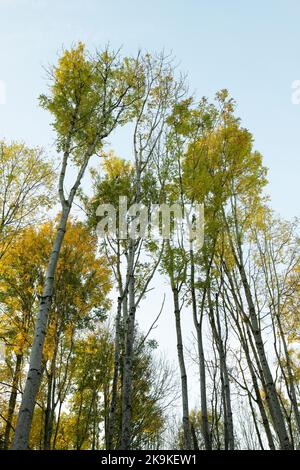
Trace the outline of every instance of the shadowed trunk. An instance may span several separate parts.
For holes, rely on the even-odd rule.
[[[10,396],[9,401],[8,409],[7,418],[5,429],[4,442],[4,449],[8,449],[10,442],[10,434],[12,427],[12,421],[15,409],[17,394],[18,385],[20,380],[21,371],[21,367],[23,355],[17,355],[15,368],[13,376],[12,387]]]

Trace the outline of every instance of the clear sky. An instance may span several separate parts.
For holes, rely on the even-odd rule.
[[[226,87],[239,104],[238,111],[244,123],[255,135],[257,149],[261,151],[269,168],[270,191],[275,209],[287,216],[298,215],[300,155],[300,105],[291,104],[292,82],[300,78],[300,0],[150,0],[105,0],[0,0],[0,83],[5,83],[6,93],[6,104],[0,104],[0,138],[21,139],[30,144],[44,144],[48,149],[53,140],[49,125],[49,116],[37,106],[37,95],[45,91],[46,83],[43,67],[54,62],[62,46],[67,47],[78,40],[83,40],[89,48],[100,47],[109,42],[114,48],[122,45],[125,53],[135,53],[138,48],[172,51],[183,70],[188,72],[191,89],[200,96],[205,95],[212,97],[218,89]]]
[[[205,95],[211,98],[218,89],[227,88],[238,103],[238,113],[242,118],[244,125],[254,134],[256,147],[264,156],[265,163],[269,168],[269,189],[273,207],[285,217],[299,215],[300,180],[300,105],[292,104],[292,82],[300,79],[300,0],[100,0],[0,0],[0,137],[9,140],[21,139],[31,145],[42,145],[52,153],[54,137],[49,126],[50,119],[46,112],[38,108],[37,97],[47,89],[43,67],[55,62],[61,49],[81,39],[89,48],[100,47],[109,43],[115,48],[123,46],[124,53],[135,53],[139,49],[172,51],[182,70],[188,73],[191,90],[199,96]],[[169,320],[162,320],[161,337],[165,335]],[[115,142],[117,153],[122,154],[122,138]],[[158,310],[161,303],[159,298],[156,303]]]

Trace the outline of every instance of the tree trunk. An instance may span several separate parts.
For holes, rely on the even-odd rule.
[[[200,393],[201,407],[201,413],[202,431],[206,450],[210,450],[212,449],[209,425],[208,418],[207,407],[206,384],[206,379],[205,358],[204,353],[202,333],[203,313],[203,308],[201,309],[200,314],[200,318],[198,321],[197,314],[197,306],[195,288],[195,273],[194,254],[192,249],[190,250],[191,270],[191,292],[193,315],[194,324],[196,329],[197,335],[198,356],[199,362]]]
[[[33,416],[35,401],[39,389],[41,378],[41,368],[43,348],[48,318],[48,315],[52,300],[54,283],[54,277],[61,247],[64,237],[70,209],[69,204],[62,212],[59,226],[53,246],[47,270],[45,282],[42,296],[40,300],[40,306],[36,322],[33,343],[31,351],[29,369],[26,382],[21,404],[14,438],[13,450],[27,450],[29,438],[30,428]]]
[[[133,365],[134,341],[135,319],[136,308],[135,301],[135,288],[134,265],[134,244],[133,240],[130,240],[128,266],[128,293],[129,307],[127,315],[124,319],[125,329],[125,347],[123,365],[122,388],[122,427],[121,450],[129,450],[131,447],[131,428],[132,406],[132,387]]]
[[[261,395],[256,373],[254,367],[252,358],[251,358],[249,346],[247,340],[247,335],[243,325],[246,320],[247,324],[246,330],[247,330],[250,342],[251,350],[253,351],[255,362],[257,365],[260,379],[262,383],[263,389],[267,392],[264,379],[259,360],[249,329],[249,324],[247,316],[246,317],[241,299],[239,303],[235,290],[234,282],[230,273],[226,268],[225,271],[231,288],[237,314],[234,314],[234,307],[230,308],[231,317],[233,318],[239,334],[239,339],[244,352],[255,392],[256,398],[256,402],[260,411],[261,417],[268,441],[269,447],[271,450],[275,450],[275,446],[269,422],[263,401]]]
[[[115,414],[117,402],[117,390],[119,373],[120,353],[120,345],[121,337],[120,339],[121,329],[121,322],[122,302],[122,298],[118,296],[118,303],[116,320],[115,331],[114,359],[114,366],[111,401],[110,405],[107,432],[106,447],[109,451],[113,449],[113,441],[115,418]]]
[[[10,395],[8,408],[7,419],[5,428],[4,443],[4,449],[8,449],[10,441],[10,432],[12,428],[12,421],[15,409],[16,402],[17,396],[17,390],[20,379],[21,371],[21,367],[23,355],[16,355],[16,363],[14,372],[13,377],[11,393]]]
[[[265,380],[268,397],[268,402],[273,424],[279,440],[281,449],[286,450],[293,449],[286,430],[285,423],[272,374],[268,363],[260,328],[256,314],[256,312],[250,288],[244,267],[241,261],[238,266],[249,310],[249,312],[251,327],[258,355]]]
[[[275,450],[275,446],[270,426],[269,422],[264,405],[262,400],[260,391],[255,371],[252,362],[250,354],[249,349],[245,336],[242,332],[239,323],[239,319],[237,319],[236,324],[239,330],[240,334],[240,340],[246,357],[247,363],[250,373],[255,393],[256,398],[256,402],[258,406],[261,416],[263,424],[266,434],[270,450]]]
[[[196,330],[197,332],[198,358],[199,360],[200,391],[201,411],[202,429],[205,447],[206,450],[212,450],[210,431],[208,417],[207,405],[206,388],[206,380],[205,359],[203,346],[202,329],[202,320],[201,318]]]
[[[51,446],[51,439],[53,431],[54,416],[54,402],[53,398],[54,392],[54,378],[52,370],[48,377],[47,403],[45,412],[44,435],[44,450],[50,450]]]
[[[228,372],[226,358],[226,354],[221,334],[221,328],[219,316],[218,303],[218,295],[216,295],[216,322],[214,316],[214,312],[209,287],[208,291],[209,311],[210,321],[212,328],[213,335],[218,349],[220,365],[220,370],[221,380],[223,392],[224,412],[225,438],[225,449],[228,445],[229,450],[234,450],[234,433],[231,402],[230,385]]]
[[[288,379],[287,381],[284,373],[284,376],[288,393],[293,409],[297,426],[298,434],[300,436],[300,416],[298,404],[293,370],[286,340],[282,326],[280,317],[279,313],[276,313],[276,317],[280,335],[282,341],[286,362],[286,366],[288,374]]]
[[[191,437],[191,432],[189,420],[188,388],[187,387],[187,377],[185,363],[184,359],[181,326],[180,312],[179,301],[178,289],[173,286],[172,289],[173,293],[174,309],[176,328],[177,346],[178,359],[179,363],[181,378],[182,402],[182,418],[183,422],[184,442],[185,450],[192,450]]]

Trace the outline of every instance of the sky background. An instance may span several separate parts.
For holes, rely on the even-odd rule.
[[[265,164],[269,169],[269,182],[268,191],[271,196],[273,208],[285,217],[299,216],[300,174],[300,106],[292,103],[292,83],[300,78],[300,0],[150,0],[110,0],[0,0],[0,139],[13,140],[22,140],[29,145],[43,145],[50,155],[55,156],[54,135],[50,126],[50,116],[38,107],[37,97],[46,91],[47,83],[44,68],[55,62],[63,47],[68,47],[79,40],[85,42],[88,48],[104,47],[109,42],[114,49],[122,46],[125,54],[135,54],[139,48],[154,51],[172,52],[181,70],[187,72],[190,88],[199,98],[204,95],[212,98],[218,89],[227,88],[238,104],[237,112],[243,123],[254,135],[256,148],[263,154]],[[167,311],[163,312],[161,322],[154,334],[169,354],[176,359],[176,346],[172,320]],[[159,310],[165,288],[161,281],[144,305],[139,315],[141,324],[146,328]],[[111,142],[120,157],[128,153],[128,140],[123,133],[112,137]],[[189,336],[192,329],[190,320],[184,321],[185,335]],[[166,303],[165,310],[170,308],[170,298]]]

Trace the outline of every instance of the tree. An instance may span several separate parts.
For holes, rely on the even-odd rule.
[[[42,106],[54,115],[54,127],[57,133],[58,150],[62,151],[62,161],[58,189],[61,206],[61,214],[47,269],[42,295],[40,299],[40,306],[36,321],[34,339],[31,351],[30,364],[17,423],[13,449],[27,449],[31,421],[33,414],[35,399],[39,388],[41,373],[42,354],[48,316],[51,305],[53,294],[54,279],[59,256],[73,202],[91,157],[100,151],[104,140],[118,124],[126,121],[126,112],[136,99],[138,86],[134,87],[138,83],[136,65],[136,61],[127,59],[121,62],[116,54],[106,50],[89,59],[83,44],[80,44],[69,51],[65,51],[59,61],[58,66],[54,67],[51,73],[52,86],[50,97],[42,96],[41,101]],[[66,175],[67,166],[70,161],[74,163],[77,173],[68,196],[66,196],[64,186]]]
[[[110,280],[110,272],[103,258],[96,257],[96,239],[81,222],[68,222],[66,235],[62,247],[54,288],[53,300],[49,314],[48,327],[43,354],[42,368],[47,395],[45,410],[44,448],[50,448],[55,413],[57,405],[61,407],[67,381],[66,371],[57,364],[64,357],[67,366],[69,359],[66,348],[72,353],[72,342],[77,331],[84,328],[90,321],[94,322],[102,318],[105,310],[109,307],[107,295],[111,287]],[[48,257],[55,232],[55,221],[35,227],[28,227],[24,229],[5,258],[6,263],[1,292],[1,301],[3,308],[1,323],[1,333],[7,342],[6,355],[8,361],[15,365],[12,381],[8,412],[6,416],[5,446],[7,449],[16,404],[17,392],[20,386],[28,351],[32,342],[33,328],[33,318],[36,311],[38,298],[41,292]]]
[[[223,91],[218,94],[218,99],[222,105],[222,110],[215,132],[210,133],[207,138],[201,140],[191,148],[186,160],[187,180],[190,185],[190,191],[197,200],[211,200],[214,206],[214,216],[222,222],[221,253],[220,262],[228,274],[232,269],[232,258],[239,274],[244,292],[246,305],[249,311],[249,324],[257,352],[260,368],[267,391],[268,403],[276,431],[282,447],[289,449],[291,445],[287,434],[283,415],[270,367],[267,358],[258,317],[246,270],[243,252],[243,246],[248,229],[255,223],[253,214],[258,213],[263,205],[261,193],[266,181],[265,175],[266,171],[262,164],[261,154],[252,150],[252,135],[245,129],[241,128],[239,121],[233,115],[233,102],[227,99],[227,92]],[[224,254],[224,245],[231,258],[229,264]]]
[[[126,228],[123,234],[121,225],[117,227],[117,234],[107,230],[105,249],[113,267],[118,288],[118,301],[116,323],[115,373],[109,425],[109,447],[111,443],[115,418],[116,388],[121,360],[122,362],[122,436],[121,449],[129,449],[131,444],[132,387],[135,322],[136,311],[144,296],[159,264],[161,253],[161,247],[151,251],[146,241],[147,233],[143,233],[137,221],[137,213],[143,210],[149,215],[151,211],[151,202],[158,197],[155,178],[152,174],[163,153],[163,132],[166,118],[182,88],[182,83],[175,81],[172,61],[163,55],[153,56],[146,54],[139,57],[144,86],[139,99],[134,104],[131,117],[133,124],[133,162],[127,162],[110,153],[104,164],[106,173],[104,178],[95,178],[95,192],[91,205],[91,221],[95,224],[95,211],[99,204],[110,204],[119,207],[119,197],[127,198],[126,204],[131,207],[125,210]],[[124,272],[120,269],[122,257],[126,265]],[[119,354],[122,341],[124,343],[123,358]],[[148,256],[147,262],[142,260],[143,255]],[[119,213],[117,209],[115,218],[119,219]]]

